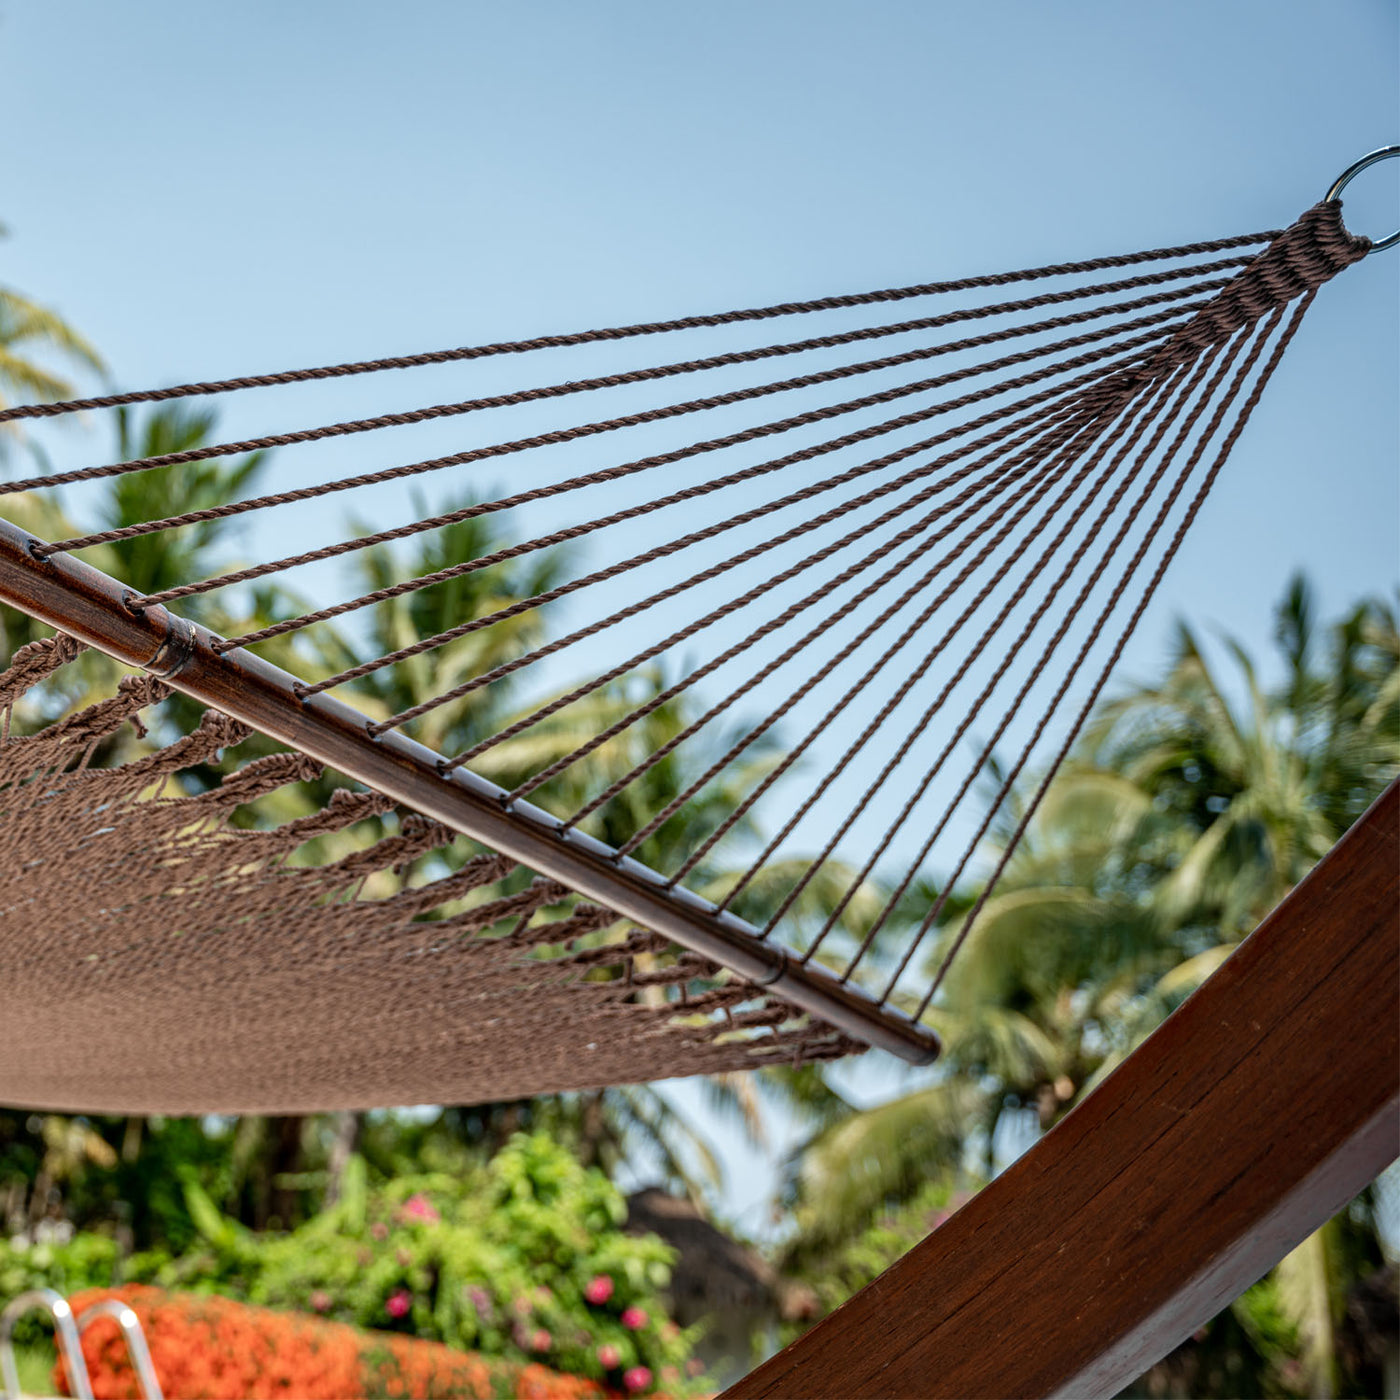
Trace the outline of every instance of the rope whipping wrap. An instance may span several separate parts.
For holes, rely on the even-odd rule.
[[[334,690],[365,710],[370,735],[406,731],[439,751],[444,774],[465,766],[506,788],[505,809],[526,799],[658,870],[670,890],[686,885],[891,1007],[922,1017],[932,1002],[1321,284],[1369,251],[1332,202],[1316,205],[1285,231],[1016,272],[630,326],[10,409],[0,422],[414,368],[539,357],[568,356],[565,374],[440,402],[0,483],[0,495],[72,486],[95,504],[110,484],[159,472],[162,483],[228,455],[275,449],[276,490],[110,525],[36,547],[43,558],[83,549],[114,572],[154,541],[266,518],[267,537],[297,542],[133,598],[132,608],[184,604],[222,633],[221,654],[256,646],[298,674],[303,697]],[[795,314],[825,318],[820,332],[767,345],[714,341]],[[388,428],[437,435],[438,450],[386,464],[378,445]],[[650,366],[611,362],[640,337],[669,337],[682,351]],[[978,850],[1024,788],[1013,833],[993,848],[990,877],[978,880]],[[887,303],[933,297],[930,312],[887,323],[862,319]],[[434,509],[393,489],[410,478],[451,483]],[[557,414],[577,395],[618,406],[560,423]],[[948,925],[949,900],[969,880],[978,886],[969,914]],[[669,398],[666,382],[698,374],[717,390]],[[301,450],[326,453],[340,471],[299,467]],[[299,601],[310,579],[336,599],[312,608]],[[328,508],[339,495],[369,511],[342,521]],[[889,340],[887,353],[848,359],[848,347]],[[986,810],[972,796],[999,758]],[[990,293],[1021,282],[1045,283],[1024,296]],[[797,371],[766,379],[762,367],[780,358]],[[830,1031],[808,1035],[825,1055]]]

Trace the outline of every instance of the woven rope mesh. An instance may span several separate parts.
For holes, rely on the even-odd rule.
[[[0,705],[17,709],[0,754],[0,1102],[123,1113],[236,1111],[289,1112],[424,1102],[466,1103],[848,1054],[860,1047],[698,958],[574,895],[365,790],[330,786],[319,765],[296,753],[242,757],[251,733],[220,713],[205,710],[188,733],[172,735],[168,688],[150,677],[124,676],[111,696],[43,725],[44,680],[79,649],[63,638],[24,647],[0,679]]]

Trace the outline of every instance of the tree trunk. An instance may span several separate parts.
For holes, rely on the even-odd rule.
[[[362,1135],[364,1114],[356,1112],[338,1112],[333,1115],[333,1137],[328,1158],[327,1169],[328,1176],[324,1204],[328,1207],[336,1203],[340,1197],[344,1173],[349,1160],[358,1147]]]
[[[270,1212],[267,1222],[269,1228],[291,1229],[297,1224],[300,1214],[300,1191],[298,1187],[279,1183],[279,1179],[298,1173],[304,1168],[303,1141],[306,1119],[303,1115],[269,1117],[266,1168],[270,1186],[269,1199]]]

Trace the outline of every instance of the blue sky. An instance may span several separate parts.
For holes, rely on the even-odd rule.
[[[366,4],[353,0],[211,5],[0,0],[0,88],[7,114],[0,206],[0,280],[60,309],[100,347],[124,387],[403,352],[999,270],[1281,226],[1316,199],[1351,159],[1397,137],[1397,8],[1386,0],[1178,3],[709,3]],[[1311,572],[1328,610],[1395,585],[1400,568],[1396,393],[1400,250],[1368,260],[1325,289],[1127,656],[1129,673],[1150,672],[1175,614],[1265,646],[1273,603],[1294,567]],[[1347,219],[1357,231],[1386,232],[1397,224],[1396,162],[1349,190]],[[736,1181],[726,1207],[756,1228],[767,1172],[725,1134]],[[347,382],[316,401],[326,420],[364,412],[363,390]],[[270,426],[239,403],[224,421],[233,433]],[[96,461],[106,444],[58,438],[58,450]]]

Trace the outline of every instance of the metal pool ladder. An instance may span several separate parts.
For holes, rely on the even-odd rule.
[[[41,1288],[23,1293],[11,1301],[0,1314],[0,1384],[4,1400],[20,1400],[21,1392],[13,1342],[13,1331],[19,1318],[35,1308],[47,1309],[54,1321],[55,1337],[65,1361],[76,1400],[93,1400],[92,1386],[81,1347],[81,1334],[100,1316],[113,1316],[122,1331],[137,1379],[142,1400],[164,1400],[139,1318],[129,1306],[117,1299],[104,1300],[87,1308],[75,1318],[69,1303],[53,1289]]]

